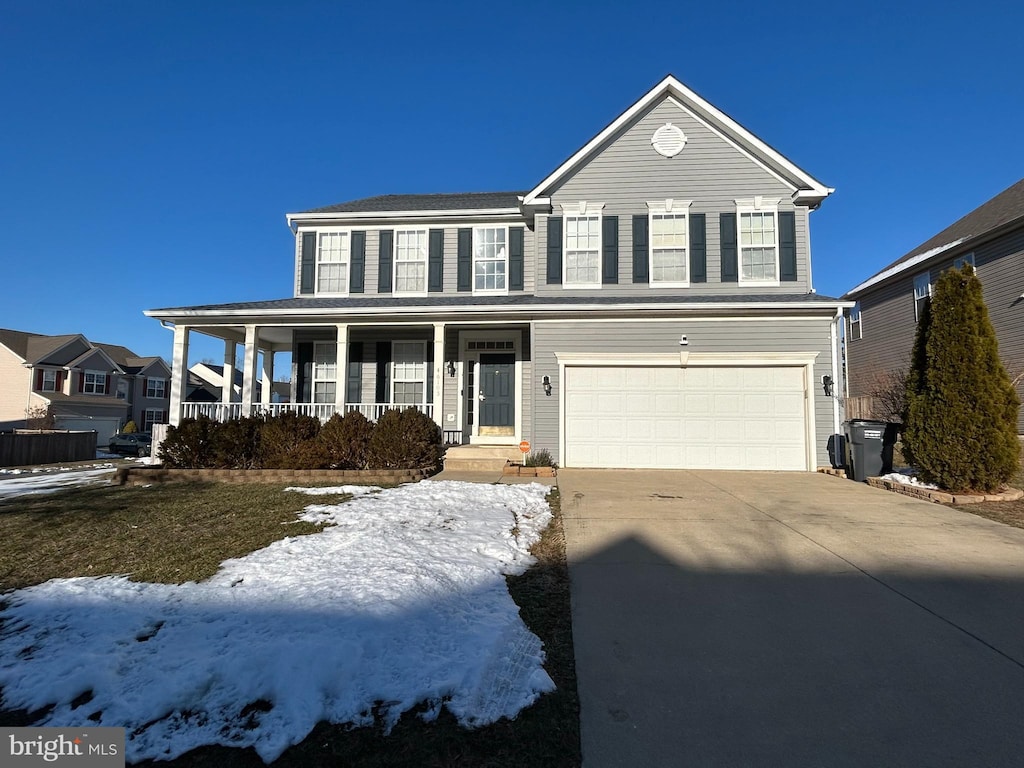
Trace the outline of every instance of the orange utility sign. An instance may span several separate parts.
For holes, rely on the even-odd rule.
[[[524,440],[519,443],[519,448],[521,452],[526,453],[530,452],[530,443]]]

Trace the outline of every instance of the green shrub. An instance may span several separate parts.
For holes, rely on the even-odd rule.
[[[129,434],[134,433],[138,431],[137,426],[134,420],[129,420],[123,427],[120,431],[124,434]]]
[[[194,419],[183,419],[178,426],[169,426],[167,434],[159,449],[159,458],[168,468],[209,468],[214,466],[211,439],[211,432],[217,428],[218,424],[204,415]]]
[[[376,424],[369,442],[367,460],[369,469],[391,469],[400,468],[434,470],[439,467],[442,453],[442,433],[440,428],[430,417],[411,407],[401,411],[394,409],[386,410]]]
[[[286,411],[278,415],[267,418],[261,425],[259,440],[259,467],[270,469],[318,469],[327,465],[321,444],[317,439],[320,429],[320,421],[314,417],[303,415],[290,411]]]
[[[374,425],[361,412],[353,410],[344,415],[334,414],[321,428],[319,438],[328,469],[364,469],[367,464],[368,447],[374,431]]]
[[[930,309],[930,322],[924,330],[919,328],[908,384],[908,411],[903,446],[923,479],[950,491],[993,491],[1010,480],[1018,469],[1020,448],[1015,429],[1019,399],[999,358],[997,342],[982,295],[981,285],[968,264],[962,270],[948,269],[937,281]]]
[[[552,455],[548,449],[541,449],[529,453],[526,457],[525,466],[532,467],[555,467],[557,466],[553,459]]]
[[[257,417],[244,417],[238,419],[216,424],[212,427],[210,437],[213,465],[220,469],[251,469],[259,467],[261,438],[264,419]]]

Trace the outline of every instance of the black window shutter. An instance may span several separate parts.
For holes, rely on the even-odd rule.
[[[602,279],[603,284],[618,284],[618,216],[605,216],[602,220],[602,248],[603,252]]]
[[[463,292],[472,290],[472,228],[459,228],[457,235],[457,290]]]
[[[349,289],[350,293],[364,293],[365,260],[365,253],[366,233],[363,231],[357,231],[351,233],[351,255]]]
[[[633,259],[633,283],[642,284],[649,282],[648,215],[634,215],[632,219]]]
[[[297,362],[296,368],[298,381],[296,390],[299,402],[306,403],[312,402],[312,371],[314,351],[314,343],[298,343],[296,352]]]
[[[736,213],[721,213],[720,218],[721,268],[721,282],[738,282],[737,246]]]
[[[316,240],[317,236],[315,232],[304,232],[302,235],[301,254],[301,266],[300,289],[300,294],[309,294],[314,293],[315,287],[315,262]]]
[[[426,398],[428,403],[434,403],[433,392],[434,368],[434,344],[429,341],[426,345]]]
[[[514,227],[509,230],[509,290],[520,291],[524,289],[524,245],[525,231],[523,227]]]
[[[392,293],[392,287],[393,255],[393,230],[381,230],[379,234],[379,241],[380,245],[379,252],[378,293]]]
[[[363,347],[363,342],[350,342],[348,346],[348,356],[346,392],[346,403],[361,403],[361,398]]]
[[[562,284],[562,247],[563,217],[549,216],[547,222],[547,273],[546,280],[547,284]]]
[[[443,292],[444,239],[444,229],[430,229],[429,234],[428,292]]]
[[[706,231],[705,214],[691,214],[689,218],[690,228],[690,283],[703,283],[707,282],[706,257]]]
[[[780,269],[780,281],[797,281],[795,219],[795,213],[791,211],[784,211],[778,213],[779,225]]]
[[[384,403],[388,402],[387,382],[387,373],[388,365],[391,360],[391,343],[386,341],[382,341],[376,343],[376,376],[375,403]]]

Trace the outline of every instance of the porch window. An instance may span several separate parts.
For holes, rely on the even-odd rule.
[[[426,403],[426,378],[427,372],[425,350],[425,342],[415,341],[411,342],[393,342],[391,370],[392,386],[392,405],[420,405]]]
[[[600,255],[601,241],[601,215],[597,214],[565,215],[564,241],[565,266],[564,285],[572,287],[601,287]]]
[[[318,237],[316,276],[317,280],[316,289],[318,293],[329,293],[342,294],[347,292],[348,288],[347,280],[350,246],[348,232],[319,232]]]
[[[650,283],[670,287],[684,287],[688,285],[687,265],[688,233],[688,210],[669,211],[665,209],[651,211],[649,228],[650,234]]]
[[[395,293],[426,293],[427,264],[427,230],[397,230],[395,236],[394,289]]]
[[[146,384],[146,397],[153,399],[164,399],[166,396],[166,380],[162,378],[148,378]]]
[[[312,385],[313,403],[336,403],[337,374],[337,343],[315,343],[312,370]]]
[[[49,392],[53,392],[57,391],[57,371],[53,370],[44,370],[42,372],[42,391]]]
[[[928,300],[932,294],[932,288],[930,280],[930,274],[927,272],[915,276],[914,281],[914,306],[915,322],[920,320],[923,309],[924,302]]]
[[[83,381],[82,392],[88,394],[97,394],[101,395],[106,393],[106,373],[98,371],[85,371],[83,375]]]
[[[508,230],[503,227],[477,227],[473,229],[474,292],[505,292],[507,288],[507,250]]]
[[[776,224],[777,214],[776,210],[762,210],[744,211],[740,210],[739,218],[740,280],[750,282],[774,283],[778,281],[778,258],[779,254],[777,225]]]

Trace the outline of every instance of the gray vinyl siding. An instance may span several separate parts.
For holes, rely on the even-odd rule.
[[[774,287],[755,289],[763,293],[806,293],[809,288],[809,253],[808,208],[791,203],[793,188],[668,99],[659,103],[607,143],[588,162],[551,192],[553,215],[562,215],[562,204],[571,208],[583,200],[606,204],[601,214],[619,216],[619,285],[602,285],[601,293],[733,293],[744,288],[742,283],[721,283],[719,213],[735,213],[735,200],[760,196],[780,199],[779,211],[795,211],[797,254],[797,280]],[[656,289],[647,284],[632,284],[632,216],[648,214],[647,202],[669,199],[692,201],[689,212],[705,214],[707,246],[707,281],[683,289]],[[661,157],[651,146],[652,133],[668,121],[681,128],[688,138],[685,148],[674,158]],[[561,286],[547,286],[541,278],[536,293],[569,295]],[[537,243],[546,243],[546,219],[537,216]],[[543,246],[535,253],[540,266],[546,262]]]
[[[559,451],[559,369],[556,354],[575,353],[613,354],[659,354],[678,351],[680,334],[687,333],[690,352],[715,352],[748,353],[753,357],[768,352],[817,354],[810,391],[814,399],[816,465],[829,466],[827,443],[833,431],[833,404],[817,384],[825,374],[832,375],[832,362],[830,318],[811,318],[800,320],[778,320],[762,317],[743,321],[702,321],[689,318],[675,322],[616,321],[612,322],[576,323],[569,321],[539,321],[535,324],[534,377],[538,382],[545,374],[551,377],[553,395],[549,399],[535,393],[534,448],[547,448],[556,457]]]
[[[860,295],[862,338],[847,343],[848,372],[851,396],[870,395],[876,380],[887,373],[907,369],[916,329],[913,303],[913,278],[925,271],[925,266],[909,269],[906,274]],[[944,255],[928,267],[933,285],[941,272],[952,265],[954,258],[973,251],[977,274],[982,283],[984,298],[998,339],[1000,355],[1012,377],[1024,373],[1024,301],[1020,298],[1024,288],[1024,227],[973,248]],[[1024,435],[1024,409],[1018,417],[1018,432]]]

